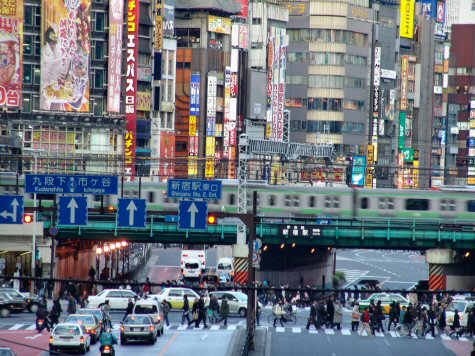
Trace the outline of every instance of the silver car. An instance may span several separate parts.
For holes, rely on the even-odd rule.
[[[205,307],[208,308],[211,296],[216,296],[218,302],[220,307],[224,296],[226,297],[229,307],[229,314],[238,314],[242,317],[245,317],[247,313],[247,295],[241,292],[229,291],[218,291],[214,292],[209,292],[209,298],[206,299]],[[262,310],[262,305],[259,301],[259,306]]]
[[[155,343],[157,339],[157,329],[151,317],[147,315],[138,315],[132,314],[127,317],[121,326],[120,339],[122,345],[125,345],[128,341],[133,340],[140,340],[147,341],[151,344]]]

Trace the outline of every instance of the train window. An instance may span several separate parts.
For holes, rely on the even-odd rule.
[[[149,191],[148,194],[148,202],[153,203],[155,200],[155,193],[153,191]]]
[[[467,201],[467,211],[470,212],[475,212],[475,200],[471,200]]]
[[[429,210],[429,200],[427,199],[406,199],[406,210],[419,211]]]
[[[368,209],[369,207],[369,199],[366,197],[362,198],[361,199],[361,203],[360,205],[361,209]]]
[[[325,208],[339,208],[340,204],[340,202],[339,197],[333,196],[326,196],[325,198],[325,202],[324,204]]]
[[[270,206],[274,206],[276,202],[276,198],[275,195],[269,195],[268,198],[269,204]]]
[[[387,198],[387,209],[392,210],[394,210],[394,205],[395,207],[394,200],[393,198],[392,198]]]
[[[288,195],[285,195],[284,202],[284,203],[286,207],[291,206],[291,204],[292,196]]]
[[[378,201],[379,209],[382,210],[394,210],[394,199],[392,198],[379,198],[379,203]]]
[[[298,195],[294,195],[293,198],[293,206],[295,207],[299,207],[300,203],[300,199]]]
[[[309,204],[308,202],[309,207],[315,207],[316,203],[316,197],[314,196],[310,196],[309,199]]]
[[[235,204],[235,194],[231,194],[228,197],[229,206],[230,204],[231,206]]]
[[[442,199],[440,202],[440,210],[443,211],[455,211],[455,207],[456,205],[455,200],[447,199]]]

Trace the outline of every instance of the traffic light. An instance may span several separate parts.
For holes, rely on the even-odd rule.
[[[217,223],[217,219],[215,215],[211,214],[208,214],[207,221],[208,225],[215,225]]]
[[[23,217],[23,222],[24,224],[28,224],[33,222],[33,214],[24,214]]]

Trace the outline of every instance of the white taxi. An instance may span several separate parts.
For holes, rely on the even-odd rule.
[[[50,337],[49,344],[50,355],[56,354],[54,352],[67,351],[77,351],[84,355],[88,351],[90,350],[90,345],[91,341],[88,332],[83,324],[69,323],[59,323],[53,330]]]

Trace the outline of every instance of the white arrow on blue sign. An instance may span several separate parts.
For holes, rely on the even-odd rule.
[[[146,228],[146,217],[147,203],[145,199],[139,199],[119,198],[118,203],[118,213],[117,223],[119,227],[123,227]]]
[[[88,218],[87,197],[81,196],[60,196],[59,198],[58,211],[59,209],[58,218],[58,223],[61,225],[87,225]]]
[[[23,204],[24,200],[23,196],[11,195],[6,196],[0,196],[0,224],[22,224],[23,222],[24,205]]]
[[[204,230],[207,228],[208,208],[208,203],[205,201],[189,201],[185,200],[179,202],[179,222],[178,229]]]

